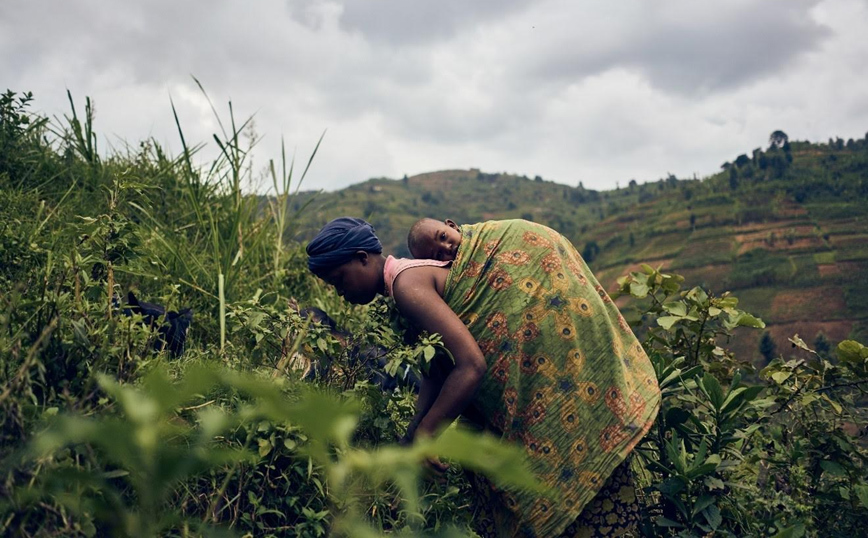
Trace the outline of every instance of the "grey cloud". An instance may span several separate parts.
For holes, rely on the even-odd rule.
[[[177,138],[166,94],[172,93],[190,139],[205,142],[216,127],[189,74],[199,77],[221,114],[230,97],[240,117],[257,110],[257,130],[265,136],[261,161],[273,156],[283,133],[289,146],[312,144],[324,128],[329,130],[314,167],[323,187],[337,188],[368,177],[459,166],[537,174],[574,184],[579,179],[597,186],[673,173],[713,170],[732,154],[762,144],[772,129],[781,128],[796,137],[798,121],[811,122],[820,140],[850,132],[864,136],[866,91],[860,77],[868,52],[863,43],[865,0],[736,0],[715,3],[690,0],[505,0],[421,2],[406,0],[261,0],[254,3],[215,0],[207,4],[169,0],[111,3],[95,0],[30,0],[0,3],[0,47],[9,52],[0,63],[0,80],[15,90],[34,90],[38,109],[52,100],[56,110],[66,111],[65,86],[80,100],[88,94],[97,102],[99,129],[134,142],[151,134],[168,141]]]
[[[811,17],[810,9],[818,4],[820,0],[779,0],[763,2],[715,3],[683,0],[662,5],[656,3],[634,2],[633,18],[607,21],[597,27],[571,33],[565,32],[547,43],[549,50],[533,56],[534,64],[524,66],[524,73],[552,83],[564,84],[616,68],[628,68],[640,71],[658,88],[685,94],[698,94],[731,89],[780,72],[799,57],[818,48],[832,32]],[[618,39],[612,39],[608,31]]]
[[[341,8],[340,25],[351,32],[359,32],[371,41],[396,45],[408,45],[429,44],[433,41],[449,38],[461,31],[481,23],[489,23],[532,5],[533,0],[447,0],[418,2],[405,0],[341,0],[337,3]],[[324,3],[318,0],[304,0],[308,7]]]

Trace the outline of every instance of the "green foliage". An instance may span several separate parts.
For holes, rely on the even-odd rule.
[[[74,111],[66,126],[54,127],[59,154],[40,154],[48,163],[25,163],[38,171],[63,161],[75,179],[67,190],[49,195],[4,174],[0,191],[2,266],[0,280],[9,293],[0,295],[0,409],[2,473],[1,533],[28,536],[224,534],[227,528],[240,534],[318,536],[327,534],[372,535],[388,530],[422,531],[469,526],[467,487],[458,464],[486,473],[505,486],[534,486],[533,477],[520,465],[522,452],[477,435],[451,429],[435,440],[409,447],[396,446],[414,412],[412,393],[386,393],[370,382],[355,350],[373,346],[386,352],[386,371],[423,367],[442,349],[438,335],[425,335],[405,344],[402,327],[387,303],[350,308],[305,271],[300,245],[282,238],[304,209],[290,193],[292,163],[272,175],[279,196],[265,214],[257,199],[240,192],[246,168],[235,121],[218,142],[222,153],[211,166],[198,171],[186,146],[182,158],[170,159],[151,141],[134,155],[105,155],[96,151],[92,106],[81,119]],[[123,315],[119,297],[129,288],[174,309],[193,304],[197,315],[183,360],[171,362],[153,349],[157,335],[136,316]],[[291,361],[331,357],[330,375],[319,381],[326,393],[304,391]],[[349,330],[345,338],[299,317],[289,298],[323,306]],[[451,459],[457,466],[435,481],[425,476],[423,461],[437,456]],[[30,141],[26,128],[11,133],[15,144]],[[215,335],[220,324],[227,327],[225,343],[218,349]],[[220,302],[217,283],[222,273],[226,285]]]
[[[848,536],[859,529],[868,508],[860,499],[868,480],[868,452],[853,435],[853,425],[865,424],[866,412],[860,404],[868,385],[868,349],[853,341],[841,342],[837,352],[841,366],[836,366],[814,353],[796,336],[790,341],[812,359],[773,360],[753,382],[751,364],[737,361],[720,343],[727,341],[736,327],[764,328],[762,321],[736,308],[738,301],[727,293],[717,298],[698,288],[680,291],[681,277],[664,273],[647,266],[619,280],[620,291],[647,302],[641,306],[645,346],[654,365],[663,395],[659,419],[637,451],[642,457],[645,481],[652,498],[646,530],[651,535],[705,536],[709,533],[726,536],[759,536],[774,533],[779,536],[823,535]]]
[[[7,92],[0,101],[0,347],[0,534],[20,536],[91,536],[220,535],[291,536],[470,535],[476,503],[461,468],[483,472],[505,487],[537,487],[516,449],[453,426],[435,439],[399,447],[413,414],[413,393],[384,391],[372,381],[359,350],[376,349],[387,372],[420,371],[443,349],[438,335],[412,335],[386,300],[360,307],[348,305],[305,270],[303,247],[295,238],[323,221],[322,203],[356,215],[372,200],[378,221],[397,231],[432,209],[425,202],[411,210],[383,179],[333,195],[299,192],[311,159],[293,187],[293,162],[284,156],[267,170],[276,194],[267,200],[246,194],[241,187],[256,180],[246,153],[255,140],[246,121],[236,125],[233,108],[215,141],[220,152],[215,162],[199,166],[178,122],[184,150],[171,158],[152,140],[121,153],[98,151],[92,103],[58,125],[28,113],[30,96]],[[684,288],[682,277],[645,266],[618,281],[639,307],[636,329],[654,365],[663,394],[662,410],[649,436],[639,445],[636,465],[647,495],[647,535],[718,536],[858,535],[868,511],[864,425],[868,351],[853,340],[814,353],[795,336],[793,353],[775,358],[759,374],[727,345],[738,327],[763,328],[763,321],[743,311],[732,294],[715,295],[703,287]],[[466,222],[489,212],[492,188],[509,199],[490,216],[515,217],[533,207],[534,217],[582,237],[598,266],[652,254],[697,259],[708,244],[728,244],[726,233],[714,233],[714,223],[762,222],[786,203],[773,202],[772,150],[738,165],[738,192],[730,193],[727,174],[688,186],[693,208],[684,209],[685,185],[676,178],[630,187],[614,197],[587,190],[502,174],[471,173],[472,189],[461,181],[466,172],[395,182],[404,193],[456,211],[447,217]],[[841,149],[824,147],[822,171],[805,158],[802,142],[773,150],[791,156],[785,180],[805,192],[809,210],[852,218],[865,213],[829,198],[858,192],[850,178],[861,171],[860,142]],[[174,309],[192,305],[196,315],[184,357],[175,360],[154,349],[158,335],[137,316],[124,316],[120,298],[129,290]],[[770,267],[777,282],[811,271],[809,260],[773,252],[742,255],[732,280],[751,287]],[[297,306],[317,305],[334,317],[343,332],[302,319]],[[863,303],[858,273],[841,276],[849,309],[858,314]],[[299,365],[330,364],[313,388],[300,380]],[[424,463],[435,456],[451,463],[446,473],[435,473]],[[859,258],[856,247],[828,252],[832,260]],[[754,302],[768,308],[768,288],[752,288]],[[730,248],[719,248],[721,264],[732,256]],[[457,187],[440,190],[438,182],[449,180]],[[790,242],[782,231],[776,248]],[[686,230],[692,212],[696,231]]]
[[[737,258],[732,272],[729,278],[729,284],[734,288],[745,288],[778,284],[784,281],[791,276],[792,267],[788,258],[782,255],[774,253],[764,249],[754,249]]]

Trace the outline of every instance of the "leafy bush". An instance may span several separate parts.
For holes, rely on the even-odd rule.
[[[726,536],[797,535],[853,535],[868,514],[868,498],[868,451],[853,437],[855,425],[865,424],[866,410],[860,403],[868,386],[868,349],[849,340],[838,345],[839,367],[818,356],[795,335],[792,344],[810,355],[808,359],[774,360],[755,378],[750,363],[738,361],[723,346],[737,326],[764,328],[762,321],[736,308],[738,300],[728,294],[715,298],[699,288],[681,291],[681,277],[664,273],[647,266],[619,280],[621,292],[649,302],[643,309],[644,344],[654,364],[664,397],[658,422],[637,450],[642,457],[651,502],[646,530],[650,535],[668,533],[680,536],[703,536],[711,532]]]
[[[313,197],[291,194],[292,164],[268,168],[277,196],[267,201],[241,192],[240,185],[251,178],[235,122],[218,138],[221,154],[215,163],[197,168],[189,146],[175,159],[150,140],[131,153],[103,155],[96,151],[92,106],[58,126],[25,112],[29,99],[7,95],[0,104],[3,119],[0,188],[0,338],[0,434],[0,533],[19,536],[175,536],[232,534],[266,536],[470,535],[476,506],[461,467],[483,472],[509,487],[536,487],[516,449],[453,427],[436,439],[406,447],[397,444],[414,412],[412,392],[383,390],[370,380],[357,349],[382,349],[388,373],[423,368],[441,348],[437,334],[409,337],[388,302],[350,307],[305,270],[302,245],[291,241]],[[777,357],[760,373],[726,347],[737,327],[763,327],[763,322],[739,309],[735,297],[698,288],[682,290],[683,278],[645,266],[620,280],[621,291],[638,301],[637,328],[664,390],[658,422],[637,450],[636,467],[646,495],[645,532],[650,536],[857,535],[868,512],[864,408],[868,353],[854,341],[840,343],[834,360],[814,354],[795,336],[793,356]],[[192,305],[196,316],[184,357],[175,359],[153,349],[157,334],[138,316],[124,316],[120,297],[133,288],[142,296],[176,309]],[[346,332],[342,335],[300,317],[297,305],[315,305],[327,311]],[[292,364],[327,359],[331,366],[312,389]],[[739,279],[766,269],[769,261],[759,254],[744,259]],[[443,474],[432,474],[423,462],[436,455],[455,463]]]

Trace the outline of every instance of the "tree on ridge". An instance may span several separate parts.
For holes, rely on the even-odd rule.
[[[776,130],[771,133],[769,139],[769,143],[770,147],[783,147],[788,141],[788,135],[781,130]]]

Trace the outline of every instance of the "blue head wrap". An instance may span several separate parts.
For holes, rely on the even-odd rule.
[[[351,260],[356,252],[361,251],[376,253],[382,253],[382,245],[374,232],[374,228],[364,220],[350,217],[342,217],[333,220],[324,226],[315,237],[307,246],[306,251],[309,257],[308,266],[313,273],[320,274],[327,270],[341,265]]]

